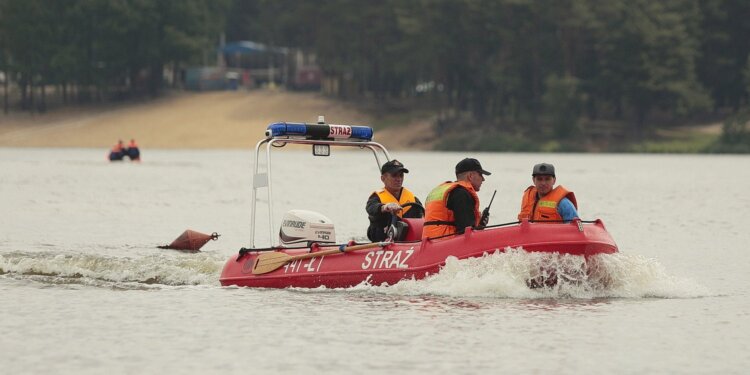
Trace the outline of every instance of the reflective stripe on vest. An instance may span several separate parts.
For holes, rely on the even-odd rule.
[[[416,199],[413,193],[406,188],[402,188],[401,192],[400,199],[397,200],[389,191],[385,189],[375,192],[378,196],[381,203],[385,204],[390,203],[397,203],[402,206],[407,203],[416,203]],[[404,214],[410,210],[413,206],[409,206],[398,212],[395,214],[400,218],[402,218]]]
[[[563,220],[557,211],[557,207],[560,201],[564,198],[568,198],[577,209],[577,201],[574,193],[559,185],[543,197],[538,198],[538,192],[535,186],[530,186],[525,190],[522,201],[520,213],[518,215],[518,219],[521,220],[525,218],[534,221],[561,221]]]
[[[430,192],[426,200],[425,207],[425,220],[422,234],[422,238],[433,238],[456,233],[455,220],[453,211],[447,207],[447,202],[450,192],[459,186],[464,187],[472,196],[475,203],[474,208],[475,226],[479,225],[479,198],[470,182],[466,181],[461,181],[453,182],[447,181],[438,186]]]

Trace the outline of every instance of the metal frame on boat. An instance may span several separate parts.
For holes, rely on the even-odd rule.
[[[371,128],[362,126],[348,125],[326,124],[323,116],[319,116],[317,124],[283,122],[270,124],[266,133],[266,138],[256,143],[255,150],[252,197],[250,241],[251,247],[255,247],[255,233],[257,194],[259,189],[266,188],[268,201],[269,239],[272,245],[279,245],[274,242],[273,193],[271,175],[271,153],[272,147],[283,147],[289,144],[312,145],[314,155],[316,146],[339,146],[344,147],[367,148],[373,152],[377,168],[391,158],[385,147],[372,140],[373,133]],[[266,167],[261,173],[259,162],[261,149],[264,144]]]

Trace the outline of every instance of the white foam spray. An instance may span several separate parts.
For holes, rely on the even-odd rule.
[[[691,280],[670,275],[658,261],[641,256],[621,253],[595,256],[586,260],[581,256],[551,253],[529,253],[520,248],[508,248],[503,252],[497,252],[480,257],[460,260],[451,256],[439,273],[420,280],[405,280],[391,286],[374,286],[364,283],[357,286],[356,290],[393,295],[434,295],[460,297],[528,298],[536,299],[553,298],[566,298],[587,299],[608,297],[613,298],[692,298],[712,295],[709,290]]]
[[[420,280],[404,280],[394,285],[373,286],[366,281],[355,287],[335,290],[345,292],[360,292],[391,295],[429,295],[459,297],[518,298],[531,299],[558,298],[590,299],[600,298],[693,298],[713,295],[708,289],[689,279],[673,276],[656,260],[637,255],[621,253],[595,256],[586,260],[580,256],[543,253],[529,253],[520,248],[508,248],[503,252],[488,253],[481,257],[460,260],[450,256],[439,273]],[[57,254],[45,252],[15,252],[0,255],[0,274],[11,278],[58,285],[84,285],[109,288],[144,289],[191,285],[218,286],[218,279],[225,260],[222,255],[210,253],[184,254],[171,252],[135,258],[80,254]],[[320,287],[308,292],[331,292],[328,288]]]
[[[85,254],[66,254],[13,252],[8,254],[0,254],[0,274],[17,279],[27,279],[49,284],[78,284],[102,287],[125,288],[123,289],[191,285],[216,285],[224,259],[219,259],[216,255],[204,253],[192,254],[181,254],[175,253],[155,255],[137,258],[121,257],[113,257]]]

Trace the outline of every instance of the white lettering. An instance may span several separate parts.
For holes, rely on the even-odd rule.
[[[382,260],[379,267],[377,268],[388,268],[389,266],[389,261],[393,256],[394,255],[392,251],[389,251],[385,252],[382,258]]]
[[[316,270],[313,268],[313,264],[314,264],[316,258],[314,257],[312,258],[310,258],[310,260],[305,267],[308,272],[311,272]]]
[[[381,255],[382,255],[384,251],[383,250],[379,250],[375,252],[376,257],[374,262],[373,264],[373,268],[377,267],[377,265]]]
[[[388,264],[388,268],[400,268],[401,258],[402,251],[398,251],[393,258],[393,259],[389,265]]]
[[[398,266],[400,268],[404,269],[409,267],[407,263],[406,265],[407,260],[411,257],[414,252],[413,248],[406,250],[406,256],[403,260]]]
[[[404,269],[410,268],[407,262],[414,252],[413,248],[404,251],[400,250],[396,252],[380,250],[376,251],[371,251],[366,254],[361,265],[361,269],[391,269],[395,268]]]
[[[318,257],[309,258],[309,262],[305,263],[304,260],[295,260],[288,263],[284,265],[284,273],[297,273],[301,270],[305,272],[319,272],[323,262],[324,257],[316,258]],[[366,268],[363,263],[363,269]]]
[[[372,259],[371,259],[374,253],[375,252],[371,251],[366,254],[365,259],[361,266],[362,269],[367,269],[369,268],[372,261]]]
[[[297,260],[295,260],[293,261],[288,263],[284,266],[285,270],[284,272],[286,273],[289,272],[298,272],[301,262]]]

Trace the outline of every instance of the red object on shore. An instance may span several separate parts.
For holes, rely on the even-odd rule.
[[[192,251],[199,251],[201,247],[209,241],[218,239],[219,235],[215,232],[209,235],[188,229],[185,231],[169,245],[165,246],[159,246],[159,248]]]
[[[333,246],[321,244],[291,249],[278,248],[273,251],[283,253],[271,257],[271,271],[261,274],[253,271],[259,256],[269,253],[268,249],[244,249],[227,260],[220,277],[221,285],[276,288],[296,287],[311,288],[322,286],[338,288],[354,286],[366,280],[372,285],[393,284],[405,279],[422,279],[428,275],[438,273],[448,257],[452,256],[461,259],[480,257],[486,253],[503,252],[508,247],[514,248],[521,247],[526,251],[578,255],[586,258],[599,254],[611,254],[619,251],[616,244],[600,220],[585,223],[577,220],[570,223],[534,223],[524,220],[517,224],[499,226],[478,230],[469,229],[463,234],[434,239],[420,240],[423,219],[404,219],[409,225],[405,240],[388,244],[382,248],[371,248],[336,254],[325,254],[300,260],[284,261],[301,254],[329,251]]]

